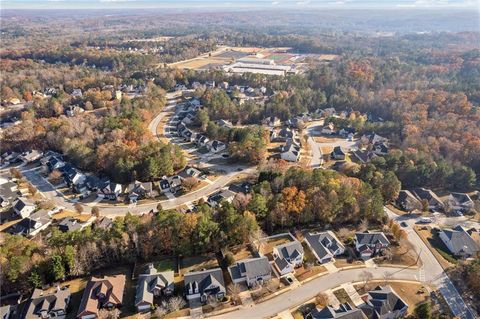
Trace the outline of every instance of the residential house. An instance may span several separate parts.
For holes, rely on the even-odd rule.
[[[82,319],[92,319],[97,317],[100,309],[112,309],[121,307],[123,302],[123,298],[126,279],[126,275],[120,274],[121,275],[107,276],[100,278],[92,277],[85,287],[82,298],[77,315],[77,318]]]
[[[225,81],[224,81],[220,83],[219,82],[218,87],[223,89],[226,90],[229,88],[229,83]]]
[[[362,136],[361,139],[362,144],[367,145],[374,145],[378,143],[387,142],[388,142],[388,139],[379,135],[374,132],[370,133],[369,133]]]
[[[180,178],[180,179],[185,180],[185,179],[193,177],[194,178],[199,178],[202,174],[202,172],[196,168],[192,167],[186,167],[185,169],[181,171],[178,175]]]
[[[335,134],[335,128],[334,124],[330,122],[329,124],[324,125],[321,131],[322,134],[331,135]]]
[[[149,264],[146,272],[139,275],[135,298],[135,306],[139,312],[150,311],[154,305],[154,297],[165,296],[172,296],[174,289],[174,272],[172,271],[158,272],[155,268],[153,264]]]
[[[352,153],[358,160],[360,162],[366,164],[364,163],[368,163],[374,158],[378,156],[374,153],[374,152],[366,150],[354,150],[356,151],[352,151]]]
[[[420,201],[427,201],[428,203],[429,210],[434,211],[443,211],[445,207],[444,208],[444,204],[442,201],[432,190],[424,188],[416,188],[412,190],[412,192]]]
[[[285,244],[279,245],[273,248],[274,264],[277,269],[282,276],[294,271],[294,268],[302,266],[303,262],[304,252],[303,246],[296,240]]]
[[[213,81],[207,81],[205,82],[205,86],[208,88],[206,89],[211,88],[215,88],[215,81],[211,80]]]
[[[36,319],[55,318],[62,319],[66,317],[68,304],[69,304],[71,295],[69,289],[57,289],[57,291],[53,293],[46,293],[39,289],[35,289],[21,317],[23,319]]]
[[[253,186],[253,184],[249,182],[241,182],[243,183],[239,183],[231,184],[228,189],[232,191],[233,192],[238,193],[249,194]]]
[[[345,248],[332,231],[327,231],[323,232],[308,233],[305,237],[305,241],[317,259],[321,264],[333,261],[335,256],[341,255],[345,252]]]
[[[331,158],[337,160],[345,160],[346,156],[346,154],[343,150],[341,146],[335,146],[332,152],[331,153]]]
[[[13,204],[13,209],[16,214],[22,218],[24,218],[29,217],[32,212],[36,209],[36,207],[35,203],[23,197],[19,197],[21,198],[16,199]]]
[[[55,156],[51,156],[53,157],[50,157],[46,164],[50,172],[51,171],[57,170],[61,168],[66,164],[64,162],[57,157]]]
[[[17,184],[11,181],[9,181],[5,179],[1,179],[0,182],[0,210],[2,210],[6,209],[12,205],[15,202],[19,195],[18,188]]]
[[[292,162],[296,162],[299,161],[301,151],[299,146],[292,142],[288,143],[286,143],[281,149],[280,158],[284,160]]]
[[[476,231],[475,229],[466,229],[459,225],[452,229],[444,229],[439,232],[439,237],[445,244],[451,253],[456,256],[462,258],[467,258],[476,256],[480,250],[480,243],[476,241],[472,237]]]
[[[212,269],[186,273],[184,276],[184,292],[188,301],[199,301],[203,303],[207,302],[207,301],[210,296],[219,300],[223,299],[226,294],[226,290],[222,270],[221,268],[216,268]]]
[[[32,237],[36,235],[43,230],[50,226],[52,222],[49,212],[45,210],[40,210],[34,213],[33,213],[28,217],[24,218],[19,222],[12,226],[9,232],[13,234],[26,236],[28,237]]]
[[[473,209],[474,207],[474,203],[470,196],[468,194],[464,193],[451,193],[448,197],[446,201],[446,202],[452,210],[462,212],[467,212]]]
[[[113,226],[113,220],[110,218],[106,217],[102,217],[101,221],[100,219],[99,221],[97,218],[95,226],[98,228],[104,229],[108,229]]]
[[[408,307],[407,303],[401,299],[391,287],[387,285],[382,287],[378,286],[373,290],[368,292],[364,299],[365,303],[359,306],[368,319],[392,319],[403,318],[407,315]]]
[[[422,204],[421,203],[410,191],[406,190],[401,190],[397,198],[396,203],[399,208],[405,211],[410,212],[422,208]]]
[[[161,179],[158,183],[158,186],[161,193],[171,192],[170,191],[170,182],[166,179],[168,178],[163,178],[165,179]]]
[[[73,93],[72,91],[71,96],[74,98],[82,98],[83,96],[82,90],[80,89],[73,89]]]
[[[374,144],[373,143],[373,147],[372,151],[377,155],[380,156],[384,156],[388,154],[389,148],[387,142],[378,142]]]
[[[369,258],[383,252],[390,244],[389,240],[387,238],[383,232],[359,232],[355,234],[355,246],[357,251],[361,256],[363,258]]]
[[[245,259],[237,262],[233,265],[228,268],[229,273],[234,284],[241,283],[245,282],[248,287],[254,287],[260,284],[261,285],[265,282],[271,279],[271,267],[267,257],[263,256],[258,258]]]
[[[153,193],[153,186],[152,182],[144,182],[134,181],[136,182],[130,184],[127,186],[127,190],[128,196],[130,203],[136,203],[138,199],[142,199],[144,198],[151,197]]]
[[[3,153],[1,159],[2,164],[6,164],[9,163],[11,164],[19,160],[20,154],[16,152],[12,151],[8,151],[8,152]]]
[[[113,200],[118,200],[118,198],[122,192],[122,188],[123,188],[121,184],[115,183],[108,181],[108,182],[104,184],[101,190],[102,193],[106,199]]]
[[[75,192],[80,193],[84,193],[87,189],[85,183],[87,176],[79,171],[69,164],[67,164],[62,167],[61,167],[60,171],[63,173],[64,179],[67,185],[72,188]]]
[[[317,319],[367,319],[361,309],[356,308],[352,308],[348,303],[338,305],[340,306],[336,309],[331,306],[327,306],[320,310],[317,308],[313,309],[308,317],[306,318]]]
[[[78,114],[84,113],[85,111],[83,108],[77,105],[69,105],[65,110],[65,114],[69,117],[73,117]]]
[[[296,132],[294,129],[288,128],[283,128],[277,131],[276,130],[272,132],[271,136],[271,140],[275,142],[285,142],[290,139],[295,139],[296,137]]]
[[[210,152],[214,153],[218,153],[223,151],[226,150],[226,144],[222,142],[217,140],[212,140],[208,145]]]
[[[339,133],[339,135],[345,138],[348,138],[353,137],[356,132],[357,131],[353,128],[349,127],[345,127],[345,128],[340,129],[338,133]]]
[[[80,222],[79,221],[71,217],[66,217],[59,222],[58,227],[60,231],[65,232],[79,231],[85,228],[88,224]]]
[[[227,189],[225,189],[209,196],[207,200],[207,203],[212,207],[216,207],[220,206],[222,202],[227,202],[231,203],[235,197],[235,193]]]
[[[29,150],[31,151],[23,152],[20,156],[20,158],[26,163],[34,162],[35,161],[41,158],[43,154],[43,152],[36,150]]]
[[[278,118],[273,116],[269,116],[271,117],[268,117],[263,120],[262,119],[262,124],[271,127],[277,127],[281,125],[281,120]]]
[[[221,120],[216,121],[216,124],[222,127],[228,128],[232,128],[233,126],[232,122],[231,122],[227,120],[219,119]]]

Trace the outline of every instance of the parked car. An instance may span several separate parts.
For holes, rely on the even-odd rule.
[[[417,222],[417,223],[424,224],[428,224],[433,222],[433,220],[431,218],[427,217],[421,217]]]

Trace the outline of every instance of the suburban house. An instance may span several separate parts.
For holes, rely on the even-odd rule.
[[[49,318],[55,318],[62,319],[66,317],[68,304],[69,304],[71,295],[69,289],[62,289],[64,290],[57,289],[57,291],[53,293],[46,293],[39,289],[35,289],[21,317],[23,319],[34,319],[38,318],[42,319]]]
[[[274,265],[277,269],[281,275],[285,275],[294,271],[294,268],[302,266],[303,263],[304,251],[303,247],[299,241],[295,240],[285,244],[279,245],[273,248]]]
[[[60,170],[63,174],[66,184],[78,193],[81,193],[86,190],[86,187],[85,182],[87,178],[88,177],[84,174],[78,171],[72,166],[69,164],[62,166]]]
[[[219,119],[221,120],[216,121],[215,123],[220,126],[223,127],[228,128],[232,128],[233,126],[232,122],[231,122],[227,120]]]
[[[444,243],[452,254],[458,257],[464,258],[475,257],[480,250],[480,243],[476,242],[472,236],[477,234],[475,229],[466,229],[459,225],[452,229],[444,229],[439,232],[439,237]]]
[[[209,150],[213,153],[217,153],[225,150],[226,148],[226,144],[220,141],[216,140],[215,140],[208,143]]]
[[[19,193],[18,192],[18,188],[17,184],[11,181],[9,181],[5,179],[0,179],[0,207],[1,209],[5,209],[14,203],[18,197]]]
[[[389,148],[387,142],[378,142],[373,145],[373,151],[376,155],[383,156],[388,154]]]
[[[290,139],[295,139],[296,137],[296,131],[292,129],[288,128],[283,128],[277,131],[275,129],[271,134],[271,140],[275,142],[285,142]]]
[[[359,162],[364,163],[368,163],[374,158],[378,156],[374,153],[374,152],[366,150],[354,150],[356,151],[352,151],[352,153]]]
[[[52,171],[59,169],[65,165],[65,163],[57,157],[55,156],[51,156],[53,157],[50,157],[46,164],[49,170]]]
[[[128,198],[130,203],[135,203],[140,199],[141,199],[152,196],[153,186],[152,187],[152,182],[143,182],[135,181],[127,186],[126,192],[128,193]]]
[[[11,305],[0,306],[0,318],[3,319],[11,319],[16,318],[16,307]]]
[[[331,158],[337,160],[345,160],[346,154],[343,150],[341,146],[335,146],[332,152],[331,153]]]
[[[352,308],[348,303],[343,303],[345,304],[340,304],[338,308],[336,309],[330,306],[325,307],[320,310],[315,308],[311,311],[310,316],[311,319],[334,319],[338,318],[345,319],[367,319],[361,309],[356,308]]]
[[[187,300],[192,301],[200,301],[203,303],[207,302],[210,295],[218,300],[222,300],[226,293],[225,285],[222,270],[221,268],[216,268],[212,269],[186,273],[184,276],[184,290]]]
[[[183,180],[191,177],[196,178],[200,177],[202,174],[203,173],[199,170],[193,167],[187,167],[179,173],[178,176]]]
[[[69,232],[79,230],[81,230],[87,226],[87,224],[86,223],[82,223],[71,217],[66,217],[60,221],[58,225],[58,229],[63,232]]]
[[[33,237],[41,231],[47,228],[52,222],[51,218],[48,211],[44,210],[40,210],[34,213],[33,213],[28,217],[24,218],[19,222],[12,226],[9,232],[13,234],[19,235],[23,235],[29,237]]]
[[[432,190],[423,188],[416,188],[412,190],[412,192],[420,201],[424,200],[428,202],[429,210],[433,211],[442,210],[444,209],[444,204],[442,201]]]
[[[139,275],[135,299],[135,306],[139,312],[148,311],[154,306],[154,297],[165,296],[172,296],[174,289],[174,272],[172,271],[158,272],[155,268],[153,264],[149,264],[145,273]]]
[[[282,146],[280,155],[281,159],[292,162],[296,162],[299,160],[300,156],[300,146],[296,144],[292,141],[286,143],[286,145]]]
[[[396,203],[399,208],[405,211],[410,212],[411,212],[417,209],[421,209],[422,208],[422,204],[421,203],[410,191],[406,190],[401,190],[397,198]]]
[[[122,192],[122,185],[120,184],[108,181],[101,187],[101,192],[104,197],[105,198],[111,200],[117,200],[119,196]]]
[[[361,137],[361,140],[362,144],[367,145],[372,144],[370,145],[375,145],[375,144],[384,142],[388,142],[388,139],[377,134],[373,132],[372,133],[366,134]]]
[[[219,206],[222,202],[226,201],[227,202],[232,202],[235,196],[235,193],[227,189],[225,189],[209,196],[207,200],[207,202],[211,207],[215,207]]]
[[[364,299],[365,303],[359,306],[368,319],[389,319],[404,318],[407,313],[408,307],[407,303],[400,298],[391,287],[387,285],[382,287],[378,286],[373,290],[368,292]]]
[[[262,124],[271,127],[277,127],[281,125],[281,120],[279,118],[272,116],[270,117],[268,117],[263,120],[262,119]]]
[[[327,231],[323,232],[308,233],[305,237],[305,241],[317,259],[321,264],[329,262],[334,260],[334,257],[342,254],[345,252],[345,248],[332,231]]]
[[[237,262],[232,266],[228,268],[232,281],[235,284],[245,282],[248,287],[254,287],[267,281],[271,279],[271,267],[268,258],[265,256],[257,258],[245,259]]]
[[[467,212],[474,208],[474,203],[470,196],[468,194],[464,193],[451,193],[448,197],[446,201],[446,202],[450,207],[452,209],[456,211],[463,212]]]
[[[35,203],[25,198],[21,197],[19,198],[13,202],[13,209],[16,214],[22,218],[24,218],[29,217],[32,212],[36,209],[36,207]]]
[[[355,234],[355,245],[357,252],[359,252],[362,258],[369,258],[378,254],[382,252],[386,248],[391,244],[383,232],[360,232]]]
[[[25,163],[29,163],[37,160],[41,158],[43,154],[41,151],[35,150],[29,150],[31,151],[23,152],[20,156],[20,157]]]
[[[108,309],[119,308],[122,304],[126,279],[125,275],[122,274],[101,278],[92,277],[86,285],[78,311],[77,318],[84,319],[92,319],[97,317],[100,309]]]
[[[330,122],[331,123],[327,123],[329,124],[324,125],[321,131],[322,134],[331,135],[335,134],[335,129],[334,124]]]

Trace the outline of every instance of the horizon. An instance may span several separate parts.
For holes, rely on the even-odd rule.
[[[207,1],[197,0],[178,1],[160,0],[77,0],[73,1],[65,0],[0,0],[0,10],[72,10],[76,9],[97,10],[148,9],[165,9],[195,11],[208,9],[233,11],[237,10],[276,9],[377,9],[475,9],[480,13],[480,1],[470,0],[387,0],[382,2],[371,0],[256,0],[234,1],[211,0]]]

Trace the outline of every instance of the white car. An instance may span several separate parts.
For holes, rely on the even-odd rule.
[[[421,217],[420,219],[419,217],[418,223],[424,224],[428,224],[433,222],[432,218],[426,217]]]

